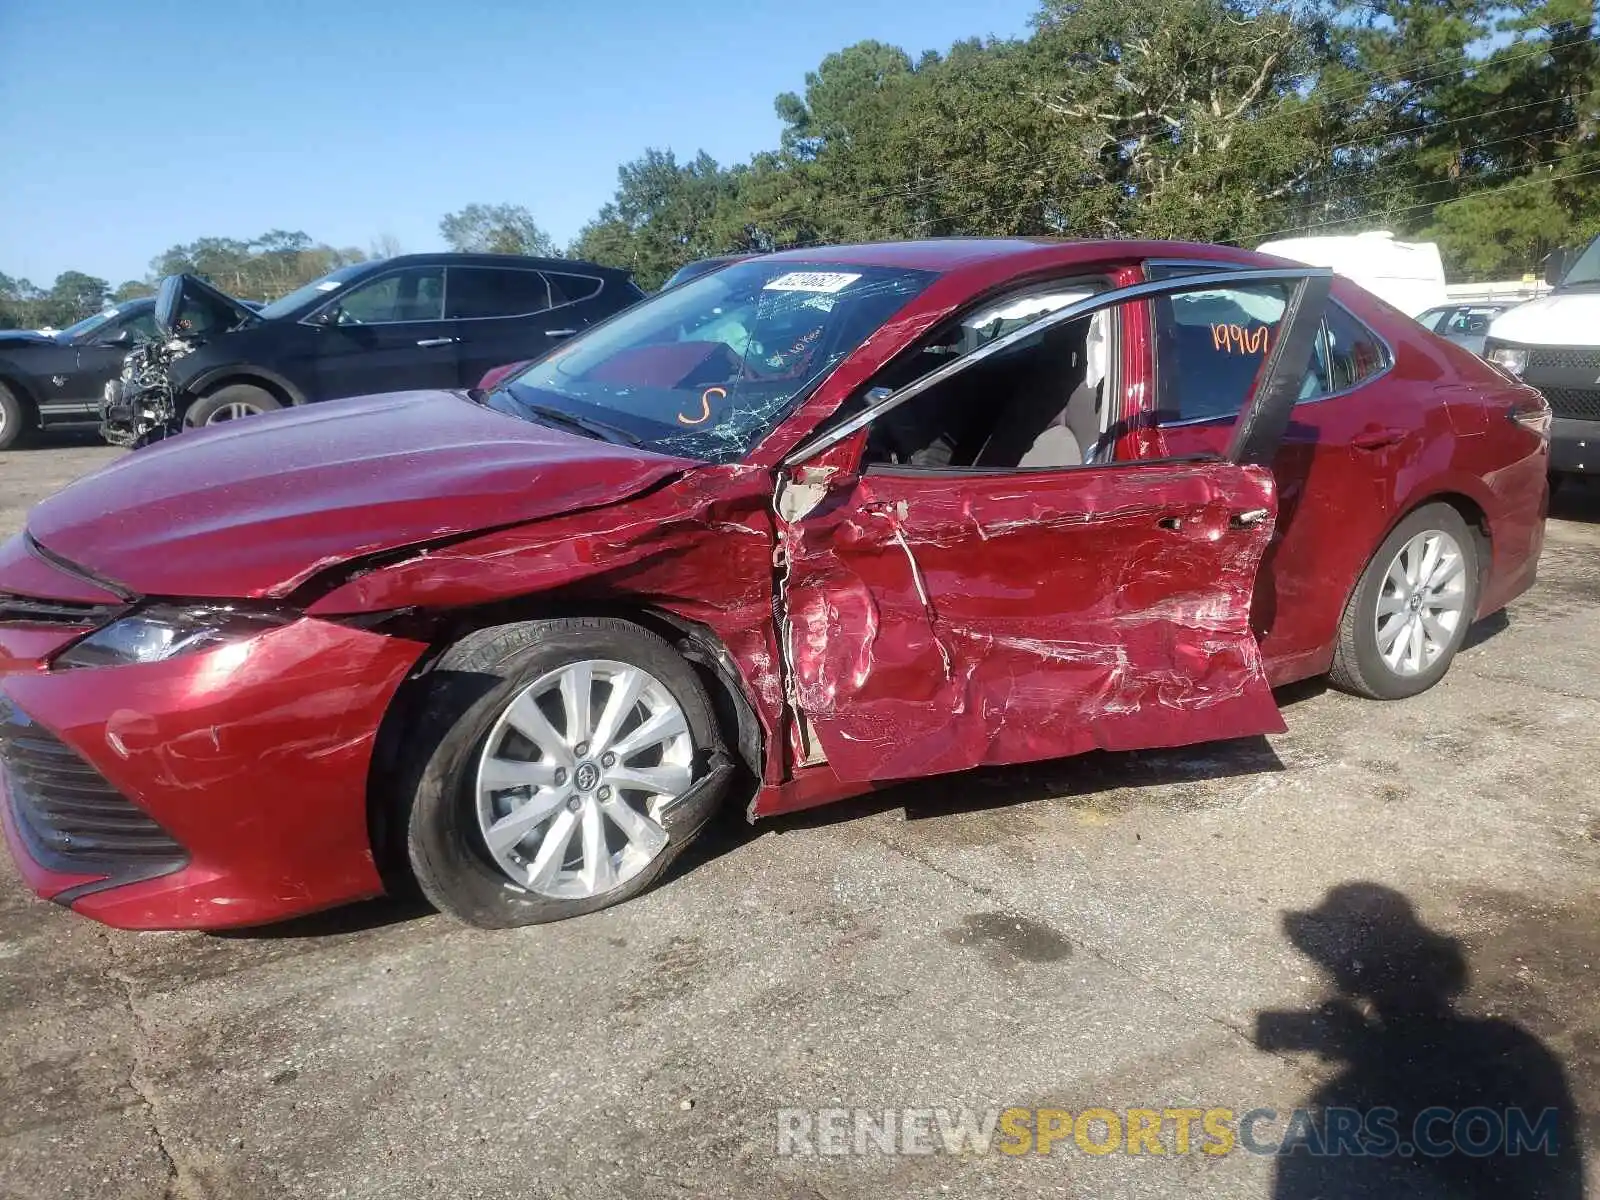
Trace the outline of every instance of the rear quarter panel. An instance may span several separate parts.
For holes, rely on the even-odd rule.
[[[1406,515],[1434,499],[1454,503],[1487,538],[1488,558],[1481,566],[1478,617],[1498,610],[1533,583],[1542,540],[1547,494],[1548,443],[1511,419],[1511,412],[1543,404],[1535,390],[1513,382],[1462,347],[1425,330],[1386,303],[1348,284],[1338,295],[1348,308],[1387,340],[1396,356],[1393,369],[1369,389],[1359,389],[1361,421],[1342,421],[1330,434],[1349,437],[1370,425],[1404,427],[1410,435],[1393,448],[1377,452],[1373,474],[1378,511],[1367,518],[1352,513],[1347,550],[1345,599],[1380,543]],[[1344,599],[1324,616],[1329,628],[1329,653]]]

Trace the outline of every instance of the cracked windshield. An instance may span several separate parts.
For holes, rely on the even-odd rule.
[[[590,429],[596,437],[615,437],[668,454],[724,463],[742,457],[823,379],[837,363],[934,278],[928,272],[787,260],[771,264],[749,262],[732,265],[669,289],[509,379],[485,399],[490,407],[529,419]]]

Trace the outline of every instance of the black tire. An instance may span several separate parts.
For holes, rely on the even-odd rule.
[[[257,414],[278,410],[284,407],[277,398],[263,388],[248,384],[230,384],[193,402],[184,413],[183,424],[188,428],[204,426],[234,419],[219,415],[235,405],[246,405],[255,409]]]
[[[1455,508],[1442,502],[1421,506],[1400,522],[1375,552],[1350,597],[1341,620],[1335,656],[1328,676],[1333,685],[1344,691],[1374,699],[1395,700],[1417,695],[1436,684],[1446,673],[1474,618],[1479,588],[1479,549],[1477,536]],[[1403,675],[1388,667],[1379,651],[1375,626],[1377,606],[1389,567],[1404,545],[1417,535],[1433,529],[1448,533],[1462,549],[1465,596],[1463,615],[1446,646],[1429,668],[1413,675]]]
[[[0,383],[0,451],[21,446],[33,431],[30,407],[7,385]]]
[[[715,815],[731,773],[709,698],[691,665],[668,642],[632,623],[614,618],[561,618],[500,626],[469,634],[443,654],[430,673],[400,777],[401,821],[411,868],[424,895],[441,911],[478,928],[504,928],[559,920],[600,909],[634,897],[651,887]],[[664,684],[684,714],[695,751],[693,782],[681,801],[661,816],[669,841],[638,874],[610,891],[582,899],[549,898],[526,889],[494,863],[476,816],[475,775],[478,755],[501,713],[525,688],[550,670],[584,659],[611,660],[642,668]]]

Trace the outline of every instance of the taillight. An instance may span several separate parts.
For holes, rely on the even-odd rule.
[[[1536,401],[1521,403],[1513,406],[1508,412],[1509,419],[1534,433],[1542,439],[1548,440],[1551,432],[1552,412],[1548,402],[1540,395]]]

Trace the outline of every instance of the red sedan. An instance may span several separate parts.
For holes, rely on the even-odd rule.
[[[414,392],[322,404],[184,436],[128,456],[34,508],[26,532],[0,548],[0,807],[10,848],[34,890],[121,927],[220,927],[264,922],[373,895],[409,872],[439,908],[484,927],[551,920],[612,904],[648,888],[724,802],[769,817],[915,776],[1106,750],[1167,746],[1283,730],[1271,687],[1326,672],[1339,687],[1384,700],[1414,695],[1440,680],[1472,624],[1530,586],[1542,543],[1549,414],[1541,396],[1329,273],[1219,247],[1167,243],[950,240],[785,252],[739,263],[649,298],[481,393]]]

